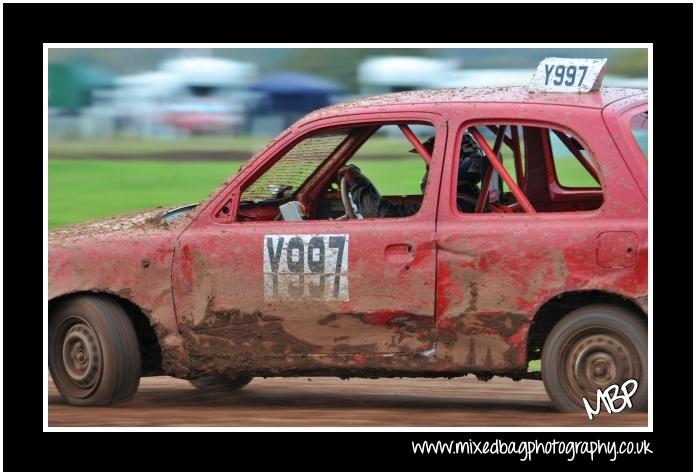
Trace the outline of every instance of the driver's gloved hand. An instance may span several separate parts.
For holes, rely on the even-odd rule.
[[[355,180],[362,176],[360,168],[353,164],[348,164],[350,165],[346,165],[339,169],[338,174],[338,179],[339,184],[343,176],[345,176],[348,185],[352,186]]]

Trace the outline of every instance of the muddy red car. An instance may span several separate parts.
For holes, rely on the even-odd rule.
[[[647,408],[648,163],[634,134],[647,123],[647,91],[611,88],[582,94],[551,92],[532,93],[527,88],[422,90],[377,96],[315,111],[285,131],[199,204],[167,211],[162,209],[59,229],[49,234],[49,366],[56,385],[70,404],[101,405],[124,400],[136,392],[140,376],[165,375],[192,380],[193,385],[241,388],[254,377],[313,375],[349,377],[455,377],[471,373],[483,377],[543,378],[549,395],[560,410],[580,410],[583,397],[594,400],[597,390],[635,378],[640,386],[632,398],[634,408]],[[403,155],[418,164],[418,174],[404,180],[404,192],[383,198],[419,206],[411,216],[360,218],[345,184],[336,174],[346,163],[359,162],[369,177],[369,160],[361,160],[361,152],[397,136],[419,153]],[[465,134],[473,136],[488,162],[473,212],[462,212],[456,204],[460,145]],[[422,171],[427,171],[421,194],[412,190]],[[541,372],[528,371],[529,362],[541,359]],[[434,142],[431,153],[421,144],[432,135]],[[399,179],[401,168],[386,171]]]

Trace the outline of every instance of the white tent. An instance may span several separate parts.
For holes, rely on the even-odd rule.
[[[131,97],[150,98],[164,97],[177,91],[177,89],[183,84],[177,75],[171,73],[159,71],[151,71],[137,74],[122,76],[115,79],[115,83],[118,93]]]
[[[457,61],[428,58],[396,56],[370,58],[361,63],[358,68],[358,79],[364,93],[375,93],[391,91],[397,88],[405,88],[420,89],[433,87],[434,79],[454,70],[457,66]]]
[[[189,58],[181,58],[165,61],[160,66],[161,70],[178,76],[185,85],[220,87],[245,87],[256,78],[258,68],[254,64],[216,58],[204,57],[193,57]]]

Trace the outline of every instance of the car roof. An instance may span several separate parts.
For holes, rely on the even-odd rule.
[[[530,92],[527,87],[500,87],[496,88],[459,88],[422,90],[383,94],[361,98],[353,101],[341,103],[314,111],[306,116],[301,122],[314,120],[322,117],[344,113],[351,109],[413,105],[431,103],[483,103],[487,102],[531,104],[563,105],[598,109],[602,109],[615,101],[630,97],[636,96],[636,102],[647,97],[647,89],[625,88],[602,88],[598,91],[587,93]]]

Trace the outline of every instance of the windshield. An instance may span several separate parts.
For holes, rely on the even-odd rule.
[[[339,130],[315,135],[304,140],[293,147],[257,180],[250,185],[242,194],[241,200],[256,202],[290,197],[299,189],[312,174],[334,151],[344,141],[348,134],[348,130]]]

